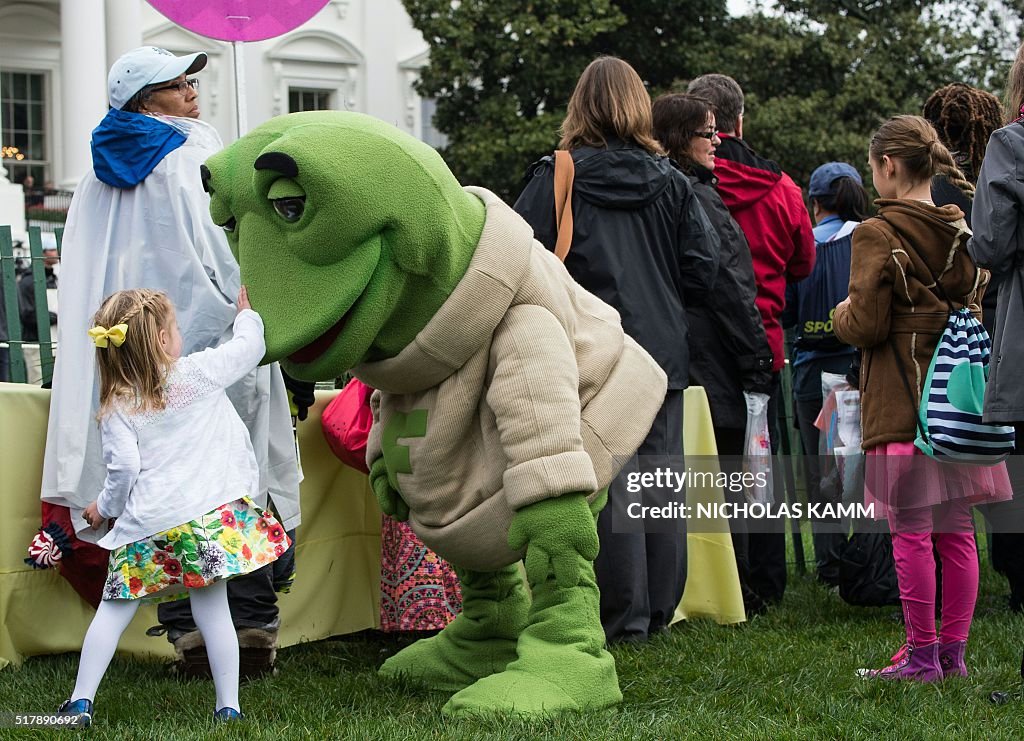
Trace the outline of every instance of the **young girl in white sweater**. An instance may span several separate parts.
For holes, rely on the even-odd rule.
[[[281,556],[290,542],[274,515],[255,506],[250,498],[257,494],[259,471],[247,430],[223,390],[255,368],[265,353],[262,319],[250,308],[245,287],[241,287],[233,339],[219,346],[180,358],[182,343],[171,302],[163,292],[141,289],[120,291],[105,299],[89,332],[95,344],[100,376],[100,421],[107,474],[103,489],[82,515],[95,529],[112,525],[98,542],[111,552],[103,599],[85,637],[75,689],[58,712],[79,716],[79,726],[91,723],[94,695],[123,633],[143,597],[162,599],[188,591],[197,625],[205,641],[216,690],[215,720],[241,719],[238,697],[238,644],[227,601],[226,579],[255,570]]]

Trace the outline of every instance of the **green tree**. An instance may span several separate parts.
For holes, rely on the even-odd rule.
[[[437,100],[434,126],[449,138],[442,154],[461,182],[486,186],[511,202],[518,194],[527,165],[555,147],[566,104],[585,65],[601,54],[617,55],[631,62],[652,90],[663,89],[718,42],[727,17],[724,0],[460,0],[403,0],[414,25],[430,44],[430,62],[423,68],[417,92]]]
[[[784,0],[756,4],[753,13],[740,18],[728,18],[723,0],[403,0],[408,13],[431,47],[429,64],[423,69],[417,91],[438,101],[435,126],[449,138],[442,155],[462,182],[487,186],[509,201],[517,196],[526,166],[555,147],[567,101],[583,68],[598,54],[614,54],[633,64],[653,94],[684,87],[688,80],[705,72],[723,72],[737,78],[747,95],[744,136],[759,152],[777,161],[804,186],[816,165],[835,158],[853,163],[867,176],[867,146],[870,135],[884,119],[899,113],[919,113],[929,93],[950,81],[964,81],[1000,94],[1019,36],[1024,0]]]
[[[951,81],[963,81],[986,89],[1003,83],[1012,45],[1003,14],[1011,3],[968,0],[956,4],[921,0],[784,0],[732,23],[734,43],[719,49],[712,63],[720,70],[737,78],[748,97],[744,136],[759,152],[778,161],[798,182],[805,185],[813,168],[828,160],[847,160],[867,174],[867,147],[870,135],[885,118],[902,113],[920,113],[928,94]],[[990,33],[976,33],[983,18]],[[1001,16],[1004,30],[996,32],[996,24]]]

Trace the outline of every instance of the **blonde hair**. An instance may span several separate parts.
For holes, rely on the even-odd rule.
[[[160,341],[160,330],[169,330],[174,318],[173,304],[165,293],[147,289],[131,289],[117,292],[107,297],[93,318],[93,324],[109,328],[121,324],[127,324],[126,338],[122,345],[116,347],[112,342],[106,347],[96,347],[96,356],[100,374],[99,419],[109,413],[116,402],[124,403],[139,411],[161,411],[166,405],[164,386],[167,370],[174,361],[165,351]]]
[[[969,198],[973,200],[975,189],[956,164],[950,152],[942,142],[933,126],[921,116],[901,115],[887,120],[872,137],[869,148],[870,156],[877,162],[884,156],[900,160],[906,169],[909,177],[916,182],[929,180],[935,175],[943,175]]]
[[[625,141],[635,143],[654,155],[664,154],[661,145],[653,138],[652,125],[651,99],[640,77],[628,63],[613,56],[601,56],[589,64],[582,74],[569,101],[567,113],[560,130],[561,135],[560,148],[573,150],[583,146],[606,147],[608,136],[615,136]]]
[[[1005,111],[1005,123],[1011,123],[1021,116],[1021,110],[1024,105],[1024,43],[1018,50],[1008,76],[1007,88],[1004,99]]]

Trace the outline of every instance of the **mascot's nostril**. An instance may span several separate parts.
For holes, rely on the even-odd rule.
[[[201,179],[204,191],[209,194],[214,193],[209,182],[212,176],[212,175],[208,167],[204,164],[200,165]]]

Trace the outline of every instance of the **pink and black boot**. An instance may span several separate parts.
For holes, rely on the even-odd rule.
[[[968,673],[965,662],[965,657],[966,641],[957,641],[948,643],[940,643],[938,648],[939,658],[939,662],[944,679],[953,676],[967,677]]]
[[[921,647],[912,647],[906,644],[892,657],[890,665],[882,669],[859,669],[857,673],[863,678],[873,678],[889,680],[910,680],[925,683],[933,683],[943,679],[943,671],[939,663],[939,645],[937,642]]]

